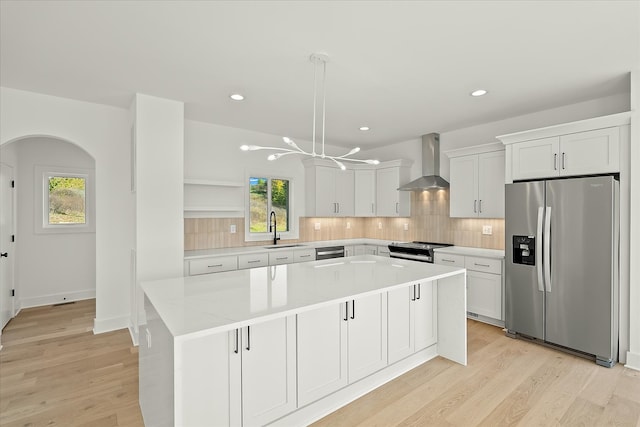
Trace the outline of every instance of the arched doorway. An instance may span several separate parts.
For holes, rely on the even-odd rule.
[[[12,200],[14,206],[11,211],[2,208],[2,215],[13,214],[11,234],[14,238],[6,252],[12,252],[2,259],[2,288],[7,287],[5,278],[12,280],[11,288],[15,290],[15,296],[9,305],[12,317],[22,308],[64,303],[96,297],[95,178],[95,160],[91,155],[74,143],[51,136],[30,136],[20,138],[0,146],[0,161],[5,169],[11,171],[14,184]],[[1,233],[6,233],[11,227],[6,227]],[[10,256],[11,262],[4,263]],[[7,269],[13,270],[5,275]],[[7,305],[0,301],[3,308]]]

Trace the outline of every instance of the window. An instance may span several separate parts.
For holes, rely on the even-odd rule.
[[[278,178],[260,177],[249,177],[249,216],[248,221],[250,234],[269,233],[270,220],[272,211],[276,214],[277,232],[287,233],[291,231],[290,226],[290,180]]]
[[[47,221],[48,225],[71,224],[86,224],[86,176],[67,176],[53,175],[48,177],[48,204],[48,212]]]
[[[37,192],[37,200],[42,200],[41,215],[36,215],[35,222],[35,233],[95,232],[94,222],[93,181],[94,171],[89,169],[56,167],[36,166],[35,178],[42,181]]]

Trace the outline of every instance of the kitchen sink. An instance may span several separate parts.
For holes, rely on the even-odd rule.
[[[269,249],[290,248],[297,247],[303,247],[307,245],[299,244],[287,244],[285,245],[276,245],[264,246],[264,248]]]

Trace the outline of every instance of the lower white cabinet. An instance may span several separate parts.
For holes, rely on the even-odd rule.
[[[188,275],[196,275],[214,273],[235,270],[238,268],[238,261],[236,256],[223,256],[219,257],[215,257],[191,260],[188,262]]]
[[[312,261],[316,260],[316,252],[315,248],[307,248],[309,249],[304,249],[294,250],[294,257],[293,262],[296,263],[301,262]]]
[[[294,251],[279,251],[273,252],[268,254],[269,260],[269,265],[273,265],[290,264],[294,262]]]
[[[413,285],[388,292],[388,364],[394,363],[411,355],[416,352],[436,343],[437,339],[437,312],[435,304],[437,300],[437,287],[432,281]]]
[[[434,259],[435,264],[467,268],[467,309],[468,317],[474,319],[499,326],[504,326],[504,304],[503,297],[504,293],[503,276],[503,263],[502,259],[473,256],[469,256],[436,252]]]
[[[388,246],[377,246],[377,253],[375,253],[379,256],[390,257],[390,251],[388,248]]]
[[[288,316],[223,333],[186,340],[182,342],[176,355],[176,424],[180,426],[219,425],[241,425],[245,426],[264,425],[296,409],[296,371],[295,316]]]
[[[302,406],[314,401],[387,366],[387,326],[386,293],[359,298],[301,313],[297,315],[298,365],[298,405]]]
[[[356,245],[355,248],[355,255],[377,255],[377,250],[376,246],[366,245]]]
[[[245,269],[250,268],[261,267],[269,265],[269,253],[258,253],[255,254],[238,255],[238,269]]]

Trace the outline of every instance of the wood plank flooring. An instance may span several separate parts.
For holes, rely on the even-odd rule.
[[[537,345],[505,337],[501,329],[469,320],[468,363],[467,368],[441,358],[437,358],[386,384],[317,422],[315,426],[611,426],[640,427],[640,373],[618,365],[611,369],[599,367],[592,362]],[[138,401],[138,355],[126,330],[97,335],[91,332],[95,310],[95,300],[88,300],[65,305],[25,309],[3,330],[0,357],[0,425],[7,427],[22,426],[143,426]]]

